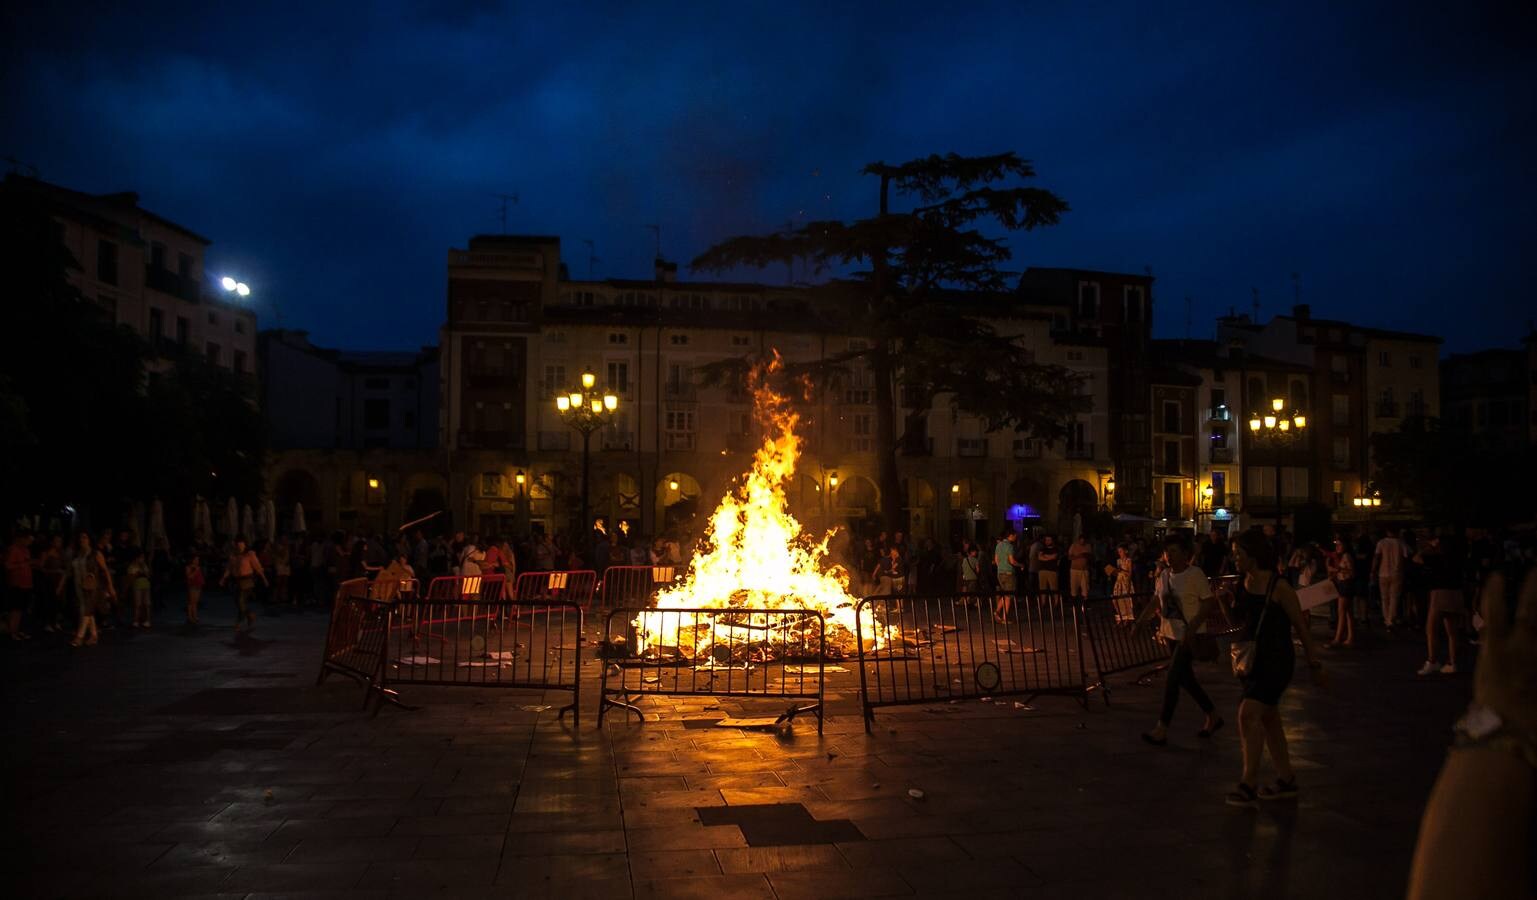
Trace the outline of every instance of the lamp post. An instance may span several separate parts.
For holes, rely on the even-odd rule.
[[[1307,424],[1307,417],[1302,411],[1294,409],[1287,413],[1282,413],[1286,405],[1282,398],[1273,398],[1270,402],[1270,409],[1264,413],[1251,413],[1249,421],[1250,434],[1256,443],[1269,446],[1275,453],[1276,531],[1278,537],[1282,529],[1283,517],[1282,494],[1282,453],[1302,440]]]
[[[515,474],[515,481],[517,488],[517,508],[519,523],[520,533],[527,534],[529,529],[527,495],[527,477],[525,472],[520,469]]]
[[[1369,530],[1374,526],[1375,510],[1381,506],[1382,501],[1379,492],[1368,483],[1365,491],[1362,495],[1352,498],[1352,505],[1358,509],[1366,511]]]
[[[556,409],[563,421],[582,435],[581,527],[585,534],[580,538],[585,546],[586,540],[585,532],[589,527],[589,515],[590,436],[594,431],[613,422],[619,404],[618,397],[610,392],[600,396],[589,394],[596,382],[596,376],[590,372],[584,372],[581,377],[581,390],[572,390],[555,398]]]

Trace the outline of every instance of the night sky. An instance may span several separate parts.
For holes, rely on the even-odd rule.
[[[860,166],[940,152],[1020,152],[1073,208],[1058,227],[1013,238],[1016,271],[1032,264],[1154,272],[1160,336],[1184,336],[1190,296],[1194,337],[1211,336],[1214,314],[1248,310],[1257,287],[1262,317],[1290,310],[1296,281],[1315,314],[1446,336],[1449,352],[1514,342],[1537,311],[1534,203],[1537,199],[1537,37],[1527,3],[1198,4],[1078,3],[867,4],[871,13],[827,12],[856,4],[600,4],[390,4],[295,4],[147,4],[63,4],[58,11],[23,11],[8,3],[0,17],[0,154],[34,166],[45,179],[90,192],[137,190],[145,206],[212,238],[208,271],[250,281],[263,324],[307,328],[318,342],[349,347],[403,348],[434,342],[443,312],[446,249],[500,229],[497,193],[517,193],[508,231],[560,235],[573,277],[588,275],[586,239],[595,241],[598,277],[650,277],[654,238],[644,225],[661,223],[663,255],[685,263],[715,240],[800,220],[870,214],[875,196]]]

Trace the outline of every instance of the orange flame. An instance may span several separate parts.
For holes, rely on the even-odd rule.
[[[791,482],[800,453],[799,414],[792,408],[790,398],[773,387],[770,379],[783,371],[783,361],[776,349],[771,358],[748,373],[755,415],[766,436],[754,454],[752,464],[736,486],[723,497],[711,517],[705,535],[682,581],[658,594],[656,606],[659,610],[698,608],[799,609],[822,611],[827,621],[827,644],[852,645],[856,631],[854,609],[856,599],[848,591],[848,575],[828,559],[828,545],[836,530],[829,531],[818,540],[803,532],[802,526],[789,511],[784,488]],[[672,640],[662,635],[662,615],[644,612],[636,621],[639,649]],[[713,625],[709,635],[686,636],[678,642],[693,641],[694,647],[679,647],[696,657],[708,650],[715,637]],[[801,380],[800,385],[808,396],[810,385]]]

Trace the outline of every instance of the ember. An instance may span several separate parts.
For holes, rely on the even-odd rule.
[[[675,653],[686,660],[725,662],[713,650],[723,644],[730,663],[821,655],[834,659],[853,655],[857,649],[854,608],[857,601],[848,591],[848,574],[827,559],[832,530],[818,540],[804,533],[798,520],[789,513],[785,492],[800,454],[799,417],[788,397],[770,384],[784,369],[777,350],[766,363],[754,367],[749,376],[755,415],[766,435],[742,481],[722,498],[682,582],[657,594],[657,612],[643,612],[635,621],[638,650],[653,656]],[[826,616],[826,647],[818,647],[819,635],[807,627],[807,616],[776,616],[766,610],[817,610]],[[659,611],[697,608],[737,610],[735,614],[700,617],[684,626]]]

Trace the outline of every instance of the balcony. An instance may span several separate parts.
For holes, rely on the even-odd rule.
[[[600,431],[601,449],[607,451],[630,451],[634,449],[634,436],[632,432],[620,432]]]
[[[869,388],[853,388],[844,391],[844,403],[847,405],[871,405],[873,402],[873,389]]]
[[[1040,441],[1032,439],[1014,439],[1012,446],[1013,456],[1017,459],[1039,459],[1042,454],[1042,446]]]
[[[1235,456],[1234,448],[1229,447],[1218,447],[1214,446],[1210,448],[1210,458],[1212,463],[1233,463]]]
[[[1405,416],[1427,416],[1430,414],[1428,404],[1421,398],[1412,398],[1406,403],[1405,410]]]
[[[981,458],[987,456],[987,440],[983,438],[976,439],[968,438],[958,438],[956,445],[956,456],[967,458]]]
[[[522,446],[522,437],[520,433],[503,430],[460,430],[459,435],[459,443],[462,447],[474,449],[514,449]]]
[[[757,445],[754,434],[741,432],[728,432],[725,436],[725,445],[728,450],[734,452],[746,452],[756,449]]]
[[[664,449],[670,451],[692,451],[695,447],[695,432],[667,431],[664,435]]]
[[[465,375],[466,386],[472,389],[489,389],[514,388],[518,386],[519,378],[517,374],[499,372],[487,370],[477,371],[472,370]]]
[[[198,302],[200,298],[199,284],[196,279],[184,278],[177,273],[166,269],[153,266],[145,266],[145,287],[191,302]]]
[[[570,451],[572,442],[572,433],[568,430],[560,431],[539,431],[537,447],[542,451]]]
[[[664,382],[663,393],[664,397],[669,400],[690,402],[697,401],[698,389],[696,385],[690,382],[672,381]]]
[[[1225,422],[1233,420],[1231,412],[1226,405],[1219,405],[1209,409],[1207,415],[1208,421],[1216,421]]]
[[[909,457],[924,457],[933,455],[934,439],[923,434],[909,434],[904,436],[900,447],[902,455]]]
[[[1094,459],[1094,444],[1091,442],[1079,444],[1068,444],[1064,449],[1066,459],[1081,460]]]
[[[1375,416],[1379,418],[1398,418],[1400,414],[1400,407],[1397,401],[1391,400],[1378,400],[1375,404],[1374,408]]]

